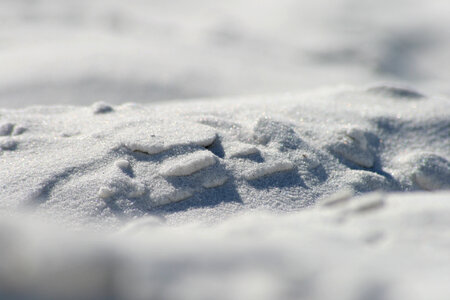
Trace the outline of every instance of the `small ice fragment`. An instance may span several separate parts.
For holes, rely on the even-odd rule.
[[[163,176],[185,176],[190,175],[205,168],[215,164],[216,162],[216,158],[211,152],[207,151],[199,151],[177,158],[164,162],[159,172]]]
[[[129,161],[128,161],[124,159],[120,159],[115,162],[115,166],[123,170],[129,168],[130,164]]]
[[[11,135],[12,132],[14,127],[14,124],[10,123],[3,123],[5,124],[0,125],[0,136],[6,136]]]
[[[154,201],[157,205],[161,205],[178,202],[186,199],[192,196],[194,193],[192,190],[188,189],[177,189],[163,195],[153,199]]]
[[[368,142],[365,136],[365,132],[357,128],[353,128],[348,130],[341,134],[339,141],[331,145],[331,150],[337,154],[345,159],[365,168],[369,168],[373,167],[374,162],[375,158],[371,152],[368,148]]]
[[[103,199],[105,199],[109,198],[114,195],[114,192],[110,189],[106,187],[101,187],[98,192],[98,196]]]
[[[292,162],[288,161],[278,161],[274,162],[271,162],[262,164],[246,172],[244,172],[243,177],[248,180],[252,180],[268,175],[279,172],[288,171],[293,169],[294,168],[294,164]]]
[[[206,135],[202,137],[201,136],[196,138],[197,139],[192,140],[192,143],[197,145],[200,146],[205,147],[209,146],[213,144],[217,137],[216,133],[212,135]]]
[[[212,188],[224,185],[227,182],[228,178],[227,176],[221,176],[219,177],[207,177],[202,184],[204,188]]]
[[[130,192],[129,192],[128,196],[132,198],[137,198],[143,196],[146,192],[146,188],[144,184],[135,182],[133,185],[133,190]]]
[[[169,147],[164,145],[164,144],[165,143],[156,141],[153,143],[136,143],[138,142],[130,143],[126,143],[125,146],[134,152],[140,152],[142,153],[151,154],[151,155],[160,153],[169,149]]]
[[[259,149],[252,145],[240,143],[235,143],[237,144],[232,144],[227,151],[227,156],[231,158],[236,158],[248,156],[253,154],[257,154],[259,153]]]
[[[113,110],[112,106],[109,105],[104,102],[97,102],[93,104],[92,107],[94,114],[102,114],[112,112]]]
[[[435,154],[431,154],[423,153],[423,154],[416,156],[412,162],[414,163],[413,170],[411,177],[414,183],[420,187],[425,190],[430,190],[446,189],[450,188],[450,163],[444,158]]]

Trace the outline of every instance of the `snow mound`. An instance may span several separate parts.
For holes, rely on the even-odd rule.
[[[450,103],[447,98],[416,97],[415,101],[397,101],[395,95],[354,88],[340,89],[307,94],[249,98],[241,102],[231,99],[213,102],[207,101],[147,105],[125,104],[113,107],[104,103],[98,103],[91,107],[35,107],[22,110],[1,110],[0,156],[2,163],[0,170],[2,209],[9,211],[24,209],[81,225],[93,223],[99,226],[117,226],[124,220],[152,214],[165,217],[169,223],[192,219],[219,219],[243,210],[261,208],[277,211],[292,211],[312,205],[319,199],[346,188],[357,194],[378,190],[393,191],[449,189]]]

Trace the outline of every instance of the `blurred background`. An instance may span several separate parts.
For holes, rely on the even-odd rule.
[[[326,86],[344,84],[356,85],[390,82],[436,93],[450,94],[450,0],[319,0],[309,1],[287,0],[229,0],[225,1],[183,0],[0,0],[0,107],[23,107],[35,104],[64,104],[83,105],[98,101],[113,103],[132,102],[148,102],[162,100],[255,94],[294,92]]]

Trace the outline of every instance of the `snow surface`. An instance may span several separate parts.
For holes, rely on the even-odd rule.
[[[1,143],[0,299],[314,299],[448,299],[450,292],[449,226],[450,212],[450,98],[430,96],[417,97],[414,91],[380,86],[365,88],[336,88],[313,93],[233,99],[140,105],[136,104],[110,105],[97,103],[90,107],[34,107],[18,110],[0,109],[2,134]]]
[[[130,101],[137,102],[250,94],[289,92],[340,84],[362,85],[377,82],[389,82],[404,83],[422,90],[429,90],[450,95],[450,58],[450,2],[446,0],[319,0],[309,1],[287,0],[238,0],[216,1],[194,0],[187,1],[147,0],[1,0],[0,8],[0,107],[23,107],[35,104],[63,104],[89,105],[100,100],[117,104]]]
[[[450,201],[448,192],[430,193],[418,193],[388,194],[378,193],[352,198],[331,206],[318,205],[313,208],[281,215],[265,212],[241,214],[215,225],[206,226],[194,222],[177,226],[168,226],[158,217],[150,216],[132,221],[119,232],[109,235],[86,232],[71,233],[43,225],[27,216],[14,215],[0,219],[0,298],[5,299],[251,299],[427,299],[446,300],[450,294],[449,252]]]
[[[450,21],[448,0],[326,0],[306,1],[284,0],[177,1],[149,0],[1,0],[0,11],[0,299],[306,299],[393,300],[450,299],[450,88]]]
[[[98,114],[98,104],[88,107],[35,107],[18,110],[1,109],[1,123],[5,135],[0,138],[2,167],[0,171],[2,199],[0,207],[6,211],[27,210],[55,219],[70,220],[74,226],[93,224],[100,227],[117,228],[128,219],[153,214],[163,216],[171,223],[180,223],[190,220],[220,220],[239,211],[253,209],[268,209],[274,211],[294,211],[312,205],[320,198],[347,188],[359,194],[376,190],[395,191],[450,189],[450,101],[444,97],[427,97],[389,96],[373,92],[373,88],[339,88],[317,93],[249,98],[244,101],[229,99],[214,102],[206,101],[148,105],[126,104],[114,106],[100,105],[111,108],[104,113]],[[20,134],[13,134],[15,127],[25,128]]]

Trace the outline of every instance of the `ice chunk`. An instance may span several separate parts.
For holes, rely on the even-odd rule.
[[[138,143],[134,142],[125,143],[125,146],[134,152],[140,152],[148,154],[156,154],[160,153],[169,149],[171,145],[165,145],[163,141],[155,140],[153,141],[146,142],[142,143]]]
[[[120,159],[115,162],[115,166],[123,170],[129,168],[130,164],[129,161],[128,161],[124,159]]]
[[[345,159],[365,168],[369,168],[373,167],[374,161],[374,156],[368,147],[368,142],[365,135],[365,132],[356,128],[352,128],[340,133],[339,132],[338,140],[334,143],[329,146],[331,151]]]
[[[275,173],[280,172],[292,170],[294,168],[294,164],[292,162],[285,160],[281,161],[269,162],[268,163],[260,164],[256,167],[247,171],[243,174],[244,178],[248,180],[254,180],[259,178],[265,176]]]
[[[243,143],[231,143],[226,149],[226,153],[229,158],[235,158],[248,156],[254,154],[258,154],[259,152],[258,148],[252,145]]]
[[[190,175],[212,165],[216,164],[216,156],[208,151],[199,151],[189,154],[166,161],[162,165],[159,172],[162,176],[185,176]]]
[[[99,191],[98,192],[98,196],[103,199],[107,199],[113,196],[114,195],[114,191],[107,187],[100,187]]]
[[[204,188],[212,188],[224,185],[227,182],[228,178],[228,177],[224,175],[223,176],[213,177],[206,177],[203,182],[202,185]]]
[[[211,146],[217,137],[216,131],[209,127],[204,125],[193,123],[176,123],[178,122],[170,123],[165,120],[156,120],[149,124],[143,123],[139,126],[132,126],[125,128],[122,132],[118,133],[121,144],[133,151],[141,152],[149,154],[157,154],[171,149],[177,146],[183,146],[192,145],[204,147]]]
[[[414,166],[413,171],[411,175],[413,182],[423,189],[427,190],[431,190],[446,189],[450,188],[450,163],[444,158],[434,154],[424,153],[414,157],[413,162]]]
[[[186,199],[194,195],[194,191],[190,189],[176,189],[159,196],[152,199],[155,204],[160,205],[164,205],[166,204],[178,202]]]

